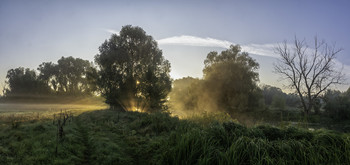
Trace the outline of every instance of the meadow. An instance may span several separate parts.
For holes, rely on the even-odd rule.
[[[84,109],[83,105],[74,107],[67,104],[62,107],[50,105],[23,105],[27,110],[18,108],[15,113],[4,109],[4,107],[10,108],[10,105],[2,105],[0,132],[0,164],[350,164],[350,134],[324,129],[310,130],[286,124],[276,126],[261,124],[246,126],[240,124],[225,114],[204,114],[182,119],[167,113],[120,112],[109,110],[102,110]],[[61,130],[58,123],[62,126]]]

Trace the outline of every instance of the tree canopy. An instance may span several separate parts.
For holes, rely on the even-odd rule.
[[[162,52],[158,47],[157,42],[141,28],[128,25],[122,28],[119,35],[114,34],[99,47],[99,53],[95,57],[95,62],[97,63],[99,71],[98,72],[97,83],[101,91],[102,95],[106,98],[106,102],[113,108],[128,110],[152,111],[161,109],[171,88],[170,69],[170,63],[162,57]]]
[[[28,68],[18,67],[20,68],[10,69],[7,73],[7,83],[8,88],[6,88],[4,94],[8,97],[20,97],[47,96],[61,95],[72,96],[81,96],[92,95],[92,93],[96,91],[96,87],[92,80],[96,73],[95,69],[89,61],[78,58],[68,57],[63,57],[58,60],[58,64],[50,62],[45,62],[39,65],[40,66],[36,69],[40,72],[38,73],[34,70]]]
[[[5,94],[6,96],[15,97],[31,96],[39,94],[48,94],[49,92],[49,88],[42,82],[38,80],[38,77],[35,71],[28,68],[18,67],[20,68],[10,69],[7,73],[6,79],[7,78],[8,89],[5,90]]]
[[[181,111],[203,112],[204,111],[223,111],[229,113],[230,115],[256,109],[260,104],[261,92],[257,84],[258,78],[258,74],[256,71],[260,65],[245,52],[241,52],[241,49],[239,45],[231,45],[229,49],[223,51],[219,54],[218,52],[210,52],[204,62],[205,66],[203,70],[204,75],[203,79],[185,78],[175,81],[173,89],[170,95],[170,104],[173,108],[177,108]]]
[[[39,79],[52,89],[56,93],[72,95],[81,94],[90,94],[96,90],[94,85],[89,79],[90,74],[94,72],[94,67],[89,61],[78,58],[74,58],[70,56],[71,57],[63,57],[57,61],[57,65],[51,62],[45,62],[39,65],[38,69],[40,73],[39,75]]]
[[[205,66],[203,70],[204,76],[204,85],[206,89],[210,91],[211,97],[221,108],[226,110],[231,113],[234,112],[240,112],[244,111],[251,110],[258,106],[259,102],[260,92],[257,83],[259,80],[258,73],[256,72],[260,65],[253,59],[249,56],[247,52],[241,52],[241,47],[238,45],[231,45],[229,49],[223,51],[219,54],[216,52],[210,52],[204,62]]]

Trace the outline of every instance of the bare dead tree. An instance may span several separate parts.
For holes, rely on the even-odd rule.
[[[318,41],[317,37],[314,38],[314,47],[310,48],[308,46],[304,40],[300,41],[296,37],[293,44],[289,45],[286,41],[275,48],[275,52],[281,56],[278,62],[274,64],[274,71],[289,82],[288,87],[295,90],[298,95],[299,95],[304,112],[305,115],[308,115],[312,109],[317,98],[329,87],[336,84],[342,84],[344,81],[344,75],[341,68],[335,66],[336,55],[343,49],[335,49],[335,45],[330,45],[322,41]]]

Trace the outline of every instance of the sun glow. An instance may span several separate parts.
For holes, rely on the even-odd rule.
[[[146,107],[147,107],[145,103],[145,102],[140,99],[127,99],[129,100],[125,100],[120,102],[123,108],[128,111],[131,111],[144,112]]]

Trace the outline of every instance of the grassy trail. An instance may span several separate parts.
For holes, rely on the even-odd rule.
[[[75,140],[81,147],[81,156],[77,155],[79,157],[81,164],[89,164],[90,161],[91,163],[91,155],[94,149],[93,148],[89,134],[88,129],[89,128],[84,127],[81,121],[76,119],[75,124],[76,125],[74,129],[75,130],[73,136],[75,138],[74,142]]]

